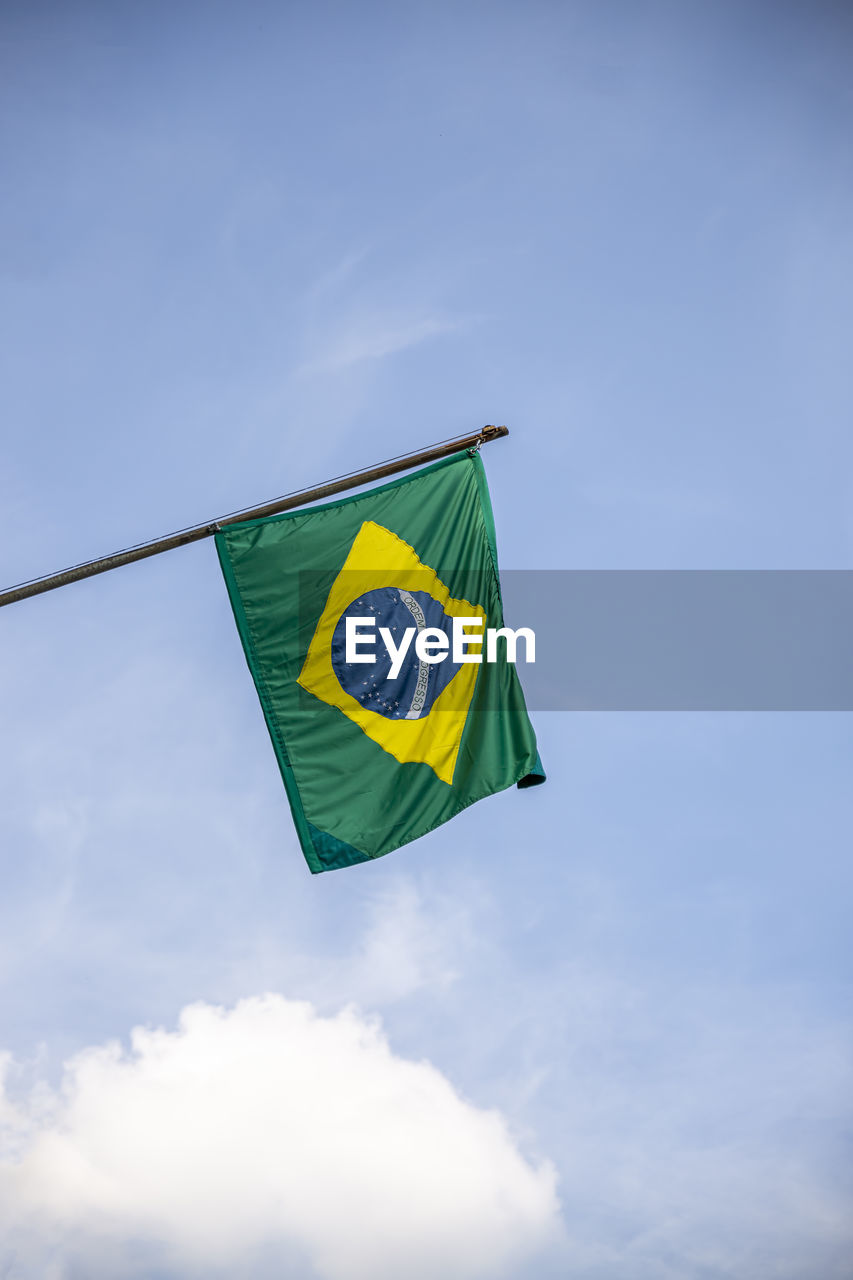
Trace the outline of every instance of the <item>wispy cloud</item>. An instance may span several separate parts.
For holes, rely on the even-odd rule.
[[[349,281],[360,265],[367,258],[369,251],[366,247],[350,251],[332,265],[321,271],[308,290],[308,296],[314,301],[318,301],[326,296],[338,294]]]
[[[411,877],[398,876],[367,902],[366,928],[349,957],[345,957],[346,987],[350,998],[366,1008],[381,1008],[427,991],[433,994],[446,990],[456,981],[460,967],[475,945],[472,920],[467,909],[435,892],[425,895]],[[341,984],[337,966],[317,958],[312,961],[306,974],[323,974],[317,995],[324,989],[337,1004],[340,1000]]]
[[[465,324],[465,320],[436,313],[375,310],[355,313],[342,324],[331,326],[329,332],[318,342],[316,350],[299,371],[304,374],[312,374],[334,372],[367,361],[377,361],[419,345],[425,342],[457,331]]]

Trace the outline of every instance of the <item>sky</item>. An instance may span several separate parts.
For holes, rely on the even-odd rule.
[[[410,846],[369,864],[312,878],[304,863],[211,543],[203,542],[3,609],[0,619],[0,1062],[0,1274],[7,1280],[273,1280],[476,1280],[849,1280],[853,1273],[853,1035],[851,1031],[851,722],[847,712],[532,712],[548,784],[489,798]],[[5,2],[0,7],[1,583],[7,586],[495,422],[511,435],[483,449],[504,569],[850,569],[853,556],[853,287],[853,19],[846,4],[621,0],[148,4]]]

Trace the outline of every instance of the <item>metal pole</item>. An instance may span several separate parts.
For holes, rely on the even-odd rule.
[[[271,501],[251,509],[169,535],[8,589],[0,593],[0,607],[125,565],[212,536],[218,529],[227,525],[277,514],[395,474],[508,435],[507,427],[489,425],[476,433],[449,441],[313,488]]]

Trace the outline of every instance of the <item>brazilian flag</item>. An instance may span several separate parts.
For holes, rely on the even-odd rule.
[[[273,743],[305,859],[314,874],[379,857],[436,828],[475,801],[515,784],[522,787],[545,781],[515,666],[507,661],[502,640],[496,647],[497,661],[486,662],[485,629],[504,626],[493,521],[482,461],[475,451],[460,453],[381,487],[328,504],[230,525],[216,533],[216,545],[237,625]],[[434,644],[419,657],[413,639],[428,628]],[[467,645],[451,650],[454,624],[470,637]],[[442,631],[448,639],[442,661],[434,638]],[[357,627],[361,637],[348,653],[347,631]]]

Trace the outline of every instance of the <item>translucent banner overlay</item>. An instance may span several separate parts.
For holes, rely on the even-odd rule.
[[[806,711],[853,710],[853,571],[532,571],[507,571],[501,575],[507,626],[532,626],[536,635],[536,664],[518,666],[529,708],[560,710],[633,710]]]
[[[535,632],[535,664],[524,661],[526,644],[519,640],[517,668],[530,710],[620,711],[853,711],[853,570],[784,571],[528,570],[501,573],[505,626]],[[377,659],[389,665],[378,629],[385,624],[396,645],[408,627],[412,642],[398,680],[389,680],[388,670],[346,665],[344,651],[332,653],[332,665],[345,688],[356,678],[385,702],[404,704],[412,680],[435,684],[435,696],[454,674],[450,653],[444,670],[417,663],[413,640],[423,626],[451,628],[453,617],[485,610],[488,625],[494,625],[495,576],[454,566],[404,575],[295,570],[302,646],[306,651],[332,600],[341,606],[330,624],[328,643],[339,648],[347,614],[374,616]]]

